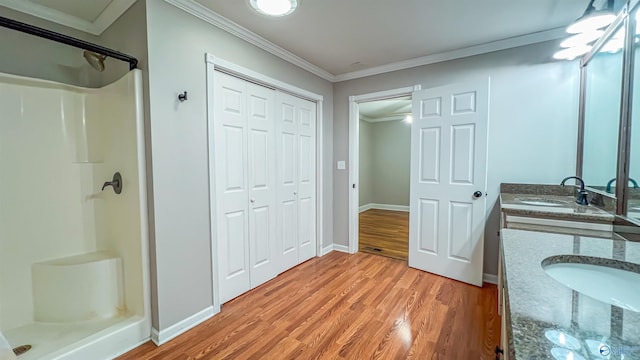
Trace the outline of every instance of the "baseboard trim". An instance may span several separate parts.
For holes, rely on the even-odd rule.
[[[373,203],[369,203],[359,207],[359,212],[363,212],[372,209],[385,210],[396,211],[409,212],[410,210],[409,206],[402,205],[382,204]]]
[[[349,253],[349,247],[344,245],[334,244],[333,245],[333,250],[336,251],[347,253]]]
[[[334,250],[334,245],[332,244],[329,245],[321,249],[321,253],[320,256],[322,256],[326,255]]]
[[[483,282],[489,283],[492,284],[498,284],[498,279],[497,275],[485,273],[483,275]]]
[[[155,344],[159,346],[171,340],[185,332],[191,329],[215,315],[217,312],[215,311],[213,305],[175,324],[163,330],[159,331],[152,327],[151,335],[151,339]]]

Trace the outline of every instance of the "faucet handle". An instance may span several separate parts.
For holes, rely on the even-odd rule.
[[[101,190],[104,191],[105,188],[109,186],[113,187],[113,189],[116,194],[120,194],[122,192],[122,188],[123,186],[121,174],[117,171],[113,176],[113,177],[112,181],[108,181],[104,183]]]

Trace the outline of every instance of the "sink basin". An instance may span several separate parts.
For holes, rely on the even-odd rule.
[[[631,311],[640,312],[640,273],[634,271],[640,271],[640,265],[633,264],[620,261],[586,257],[575,257],[569,262],[555,262],[553,257],[544,260],[542,264],[543,270],[550,276],[564,285],[580,293],[600,301],[614,305]],[[635,270],[625,270],[621,268],[627,268]],[[591,262],[599,262],[602,264],[595,264]]]
[[[522,204],[537,206],[545,206],[556,207],[567,206],[569,203],[565,201],[552,199],[532,197],[527,198],[515,198],[514,200]]]

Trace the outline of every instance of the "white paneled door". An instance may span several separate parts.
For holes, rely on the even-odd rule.
[[[213,205],[215,237],[217,243],[220,301],[225,302],[273,278],[278,274],[316,255],[316,104],[215,70],[213,81],[213,136],[212,143],[214,166],[214,201]]]
[[[216,195],[216,234],[218,243],[221,301],[225,302],[269,280],[278,274],[276,238],[275,123],[275,91],[216,71],[214,92],[217,105],[214,110],[215,183]]]
[[[278,275],[278,267],[276,239],[276,167],[275,144],[275,91],[252,83],[247,83],[248,103],[248,146],[249,150],[247,162],[249,186],[249,255],[251,270],[251,288],[258,286]]]
[[[315,162],[316,136],[315,132],[316,114],[316,104],[279,91],[276,91],[276,138],[278,199],[277,236],[281,271],[288,269],[316,255],[316,229]]]
[[[488,80],[451,85],[414,92],[413,97],[413,122],[411,132],[411,156],[409,266],[478,286],[482,286],[484,232],[486,205],[486,183],[488,104],[489,85]]]
[[[297,193],[298,205],[298,263],[302,263],[316,256],[316,159],[316,104],[306,100],[297,98],[298,130],[298,144],[297,148],[298,156],[298,189]]]

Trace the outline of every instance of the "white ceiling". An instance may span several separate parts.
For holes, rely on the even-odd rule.
[[[402,120],[407,114],[411,113],[411,107],[412,105],[411,96],[399,98],[380,100],[362,103],[359,103],[359,114],[361,119],[370,122],[374,122],[396,120]]]
[[[122,15],[137,0],[0,0],[0,5],[57,23],[70,27],[95,35],[99,35]]]
[[[331,81],[338,81],[442,61],[554,39],[566,36],[563,28],[581,15],[588,4],[588,0],[340,0],[302,0],[297,11],[286,17],[272,18],[259,14],[249,7],[249,0],[165,0],[315,74]],[[90,33],[98,36],[137,0],[0,0],[1,5]]]
[[[277,45],[334,75],[338,75],[447,52],[564,27],[582,15],[589,0],[487,0],[483,1],[473,0],[303,0],[296,11],[287,17],[269,18],[253,11],[246,0],[194,0],[206,7]]]

